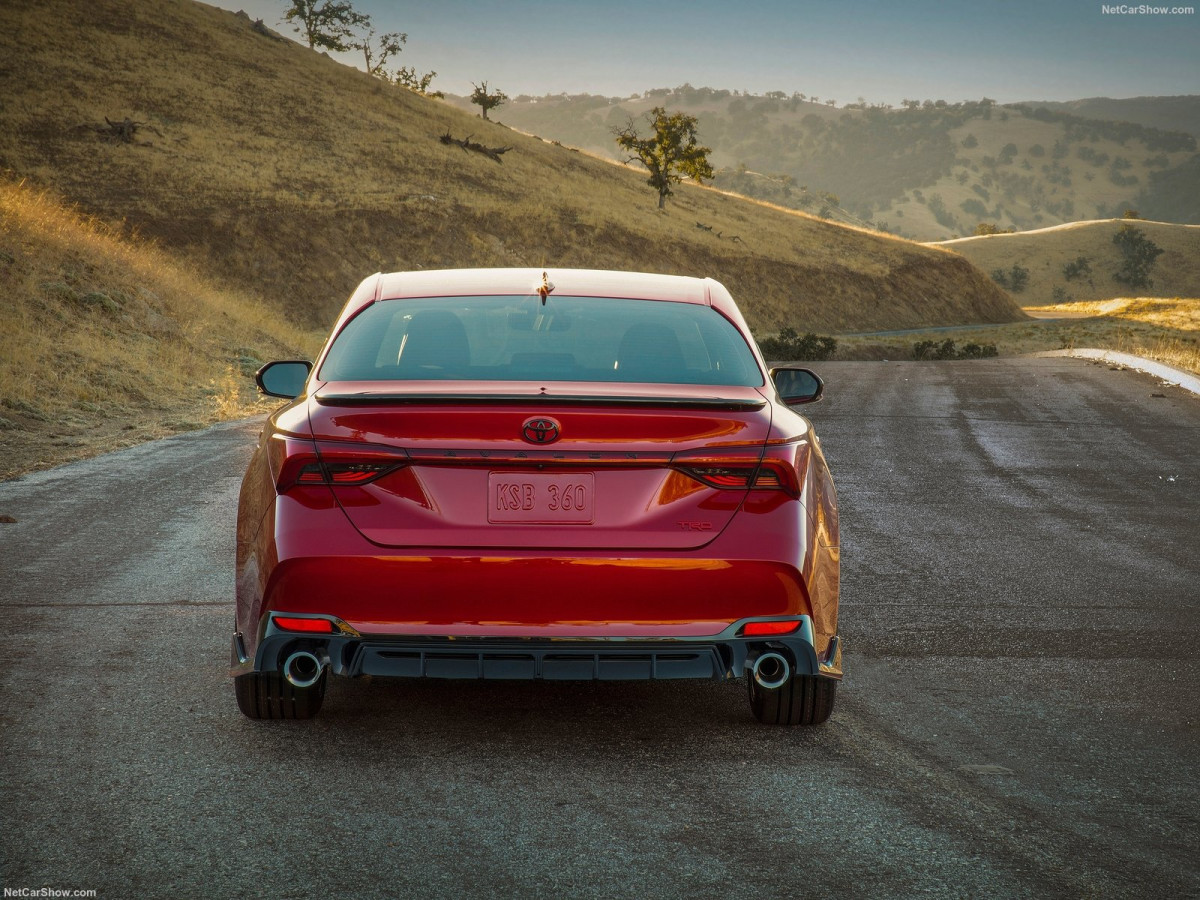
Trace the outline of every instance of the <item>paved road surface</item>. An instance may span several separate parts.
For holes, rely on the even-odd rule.
[[[101,897],[679,896],[1004,897],[1200,896],[1200,614],[1200,400],[1145,376],[1076,360],[824,364],[829,399],[812,412],[841,488],[847,679],[831,724],[814,730],[769,730],[750,719],[742,684],[334,683],[320,718],[308,723],[253,723],[238,715],[226,676],[236,487],[257,425],[244,423],[174,438],[0,485],[0,512],[20,521],[0,526],[0,607],[6,633],[0,671],[0,888],[97,888]]]

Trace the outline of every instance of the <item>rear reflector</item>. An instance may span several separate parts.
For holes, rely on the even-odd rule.
[[[759,636],[780,635],[790,633],[796,630],[800,624],[800,620],[787,620],[783,621],[759,622],[750,622],[745,625],[742,631],[744,636]]]
[[[333,623],[327,619],[317,618],[305,618],[278,616],[274,616],[273,621],[276,626],[285,630],[312,633],[333,633],[335,629]]]

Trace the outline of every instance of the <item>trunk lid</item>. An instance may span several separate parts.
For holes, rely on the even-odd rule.
[[[322,384],[308,402],[314,439],[350,448],[356,443],[403,450],[408,463],[365,485],[336,485],[332,489],[350,521],[369,540],[384,547],[491,548],[502,549],[613,548],[681,550],[703,546],[723,530],[736,513],[747,491],[714,488],[672,467],[690,455],[758,457],[770,431],[770,406],[756,388],[743,387],[662,385],[497,383],[450,388],[445,382],[408,382],[402,394],[393,385],[356,382]]]

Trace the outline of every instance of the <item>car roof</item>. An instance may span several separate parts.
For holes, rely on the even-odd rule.
[[[487,295],[535,295],[543,282],[543,273],[559,295],[636,298],[711,305],[712,280],[693,277],[618,271],[540,267],[536,268],[488,268],[401,272],[380,274],[375,298],[382,300],[421,297]]]

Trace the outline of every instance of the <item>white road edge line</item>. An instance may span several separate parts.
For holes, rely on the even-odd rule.
[[[1031,355],[1037,357],[1073,357],[1115,363],[1151,375],[1171,384],[1176,385],[1196,395],[1200,395],[1200,377],[1156,361],[1117,351],[1088,348],[1040,352]]]

